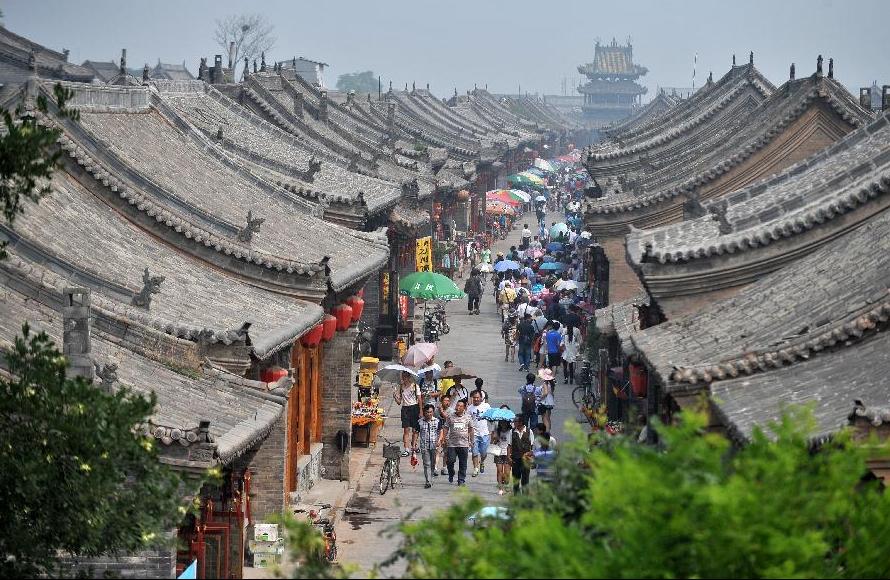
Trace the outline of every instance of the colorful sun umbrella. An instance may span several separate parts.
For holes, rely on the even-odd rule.
[[[507,270],[517,270],[521,269],[521,265],[518,262],[510,260],[501,260],[494,265],[494,270],[497,272],[503,272]]]
[[[486,192],[486,201],[497,201],[512,205],[520,205],[523,203],[521,199],[518,199],[507,190],[499,190],[495,191]]]
[[[576,281],[570,280],[560,280],[553,286],[557,290],[578,290],[578,285]]]
[[[556,171],[555,167],[548,161],[537,157],[534,161],[534,166],[539,169],[546,172],[551,172],[551,173]]]
[[[516,418],[516,413],[509,409],[494,408],[490,408],[480,417],[487,420],[496,421],[505,420],[510,421]]]
[[[568,233],[569,227],[564,223],[558,223],[550,228],[550,234],[551,238],[555,238]]]
[[[399,283],[399,293],[413,298],[427,300],[451,300],[463,298],[465,295],[449,277],[433,272],[416,272],[403,277]]]
[[[509,190],[511,195],[525,202],[531,202],[531,195],[524,191],[516,189]]]
[[[511,215],[515,215],[515,210],[509,205],[502,202],[496,201],[491,201],[486,204],[486,212],[490,214],[500,215],[502,214]]]

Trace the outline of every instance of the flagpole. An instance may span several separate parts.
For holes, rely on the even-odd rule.
[[[697,51],[694,56],[693,74],[692,77],[692,87],[694,93],[695,85],[696,74],[697,62]]]

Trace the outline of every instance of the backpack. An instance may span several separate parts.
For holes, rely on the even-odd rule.
[[[521,410],[523,414],[527,416],[535,413],[537,408],[536,405],[535,388],[530,391],[525,387],[523,387],[523,391],[521,395]]]

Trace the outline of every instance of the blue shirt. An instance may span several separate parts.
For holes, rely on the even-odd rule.
[[[551,329],[546,335],[547,348],[549,353],[558,353],[562,338],[562,335],[556,330]]]

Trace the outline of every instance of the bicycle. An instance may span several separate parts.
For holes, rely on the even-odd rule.
[[[585,362],[580,369],[578,385],[572,390],[572,402],[579,411],[585,408],[590,409],[599,407],[599,392],[593,387],[595,371],[590,363]]]
[[[390,441],[384,437],[380,436],[384,440],[383,455],[385,460],[380,474],[379,487],[380,494],[383,496],[390,487],[394,488],[396,483],[400,482],[399,464],[401,456],[401,450],[399,445]]]
[[[360,362],[362,357],[369,356],[372,350],[372,334],[370,326],[363,321],[359,321],[356,334],[353,341],[353,362]]]

